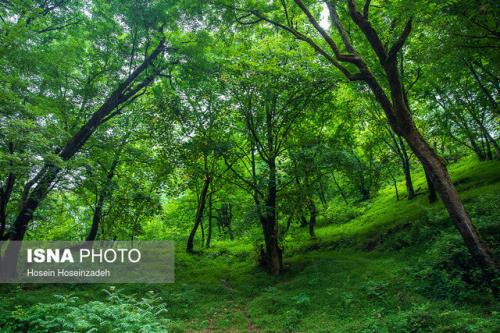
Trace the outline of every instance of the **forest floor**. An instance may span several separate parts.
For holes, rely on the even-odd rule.
[[[252,242],[216,242],[213,248],[197,255],[187,255],[178,250],[176,261],[176,283],[167,285],[121,285],[124,294],[143,295],[150,291],[161,296],[168,310],[164,315],[169,319],[169,332],[492,332],[500,330],[500,306],[478,279],[478,272],[471,263],[458,235],[440,203],[429,204],[425,195],[425,177],[415,172],[414,179],[420,194],[413,200],[396,201],[393,187],[383,190],[365,206],[362,213],[346,223],[339,224],[334,221],[319,221],[316,240],[309,240],[306,230],[299,229],[285,240],[285,262],[288,270],[280,277],[271,277],[256,267],[256,251]],[[495,250],[499,250],[500,232],[500,161],[478,162],[467,159],[450,166],[452,177],[477,227]],[[13,318],[8,316],[16,307],[27,308],[38,303],[58,302],[54,294],[72,294],[78,296],[81,303],[106,297],[104,285],[25,285],[14,290],[5,288],[0,306],[0,326]]]

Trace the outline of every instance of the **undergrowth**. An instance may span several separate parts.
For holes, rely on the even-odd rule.
[[[284,238],[286,272],[280,277],[271,277],[256,266],[257,253],[254,241],[215,241],[212,248],[195,255],[188,255],[179,250],[176,256],[176,283],[167,285],[124,285],[120,292],[98,285],[37,286],[2,286],[3,300],[0,304],[0,326],[3,332],[134,332],[237,332],[453,332],[498,332],[500,327],[500,307],[482,281],[482,277],[440,203],[428,204],[425,192],[425,177],[421,174],[414,174],[415,187],[421,189],[416,199],[396,201],[392,188],[384,189],[365,206],[342,211],[331,208],[321,217],[316,233],[317,239],[310,240],[306,230],[297,227]],[[473,221],[489,246],[498,253],[500,237],[500,163],[466,160],[451,166],[450,170]]]

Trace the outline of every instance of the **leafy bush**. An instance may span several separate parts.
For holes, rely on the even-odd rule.
[[[427,296],[434,299],[450,299],[456,301],[462,301],[473,296],[479,290],[484,290],[485,286],[481,271],[473,261],[460,236],[456,233],[445,233],[426,253],[424,257],[418,261],[417,265],[412,269],[411,274],[417,282],[417,290]]]
[[[95,332],[104,333],[118,332],[122,333],[151,332],[167,332],[166,326],[168,321],[160,316],[167,311],[160,297],[156,296],[151,290],[145,297],[137,299],[133,296],[127,296],[111,287],[107,290],[103,290],[108,294],[105,302],[93,301],[83,304],[78,297],[70,295],[55,295],[57,302],[49,304],[38,304],[25,309],[18,305],[11,315],[11,330],[35,333],[69,333],[82,332],[91,333]]]
[[[475,224],[484,240],[490,244],[490,248],[495,251],[497,255],[500,255],[500,208],[500,193],[489,193],[480,195],[475,198],[474,202],[467,206]]]
[[[433,307],[431,303],[424,303],[414,306],[410,309],[393,314],[384,315],[384,309],[374,309],[372,315],[366,318],[363,326],[359,331],[365,333],[370,333],[381,332],[388,333],[392,332],[405,333],[436,333],[484,333],[495,332],[499,324],[499,318],[498,313],[492,312],[490,318],[481,318],[460,310],[442,311],[438,308]]]
[[[363,289],[365,291],[365,295],[369,298],[375,300],[384,300],[389,283],[387,282],[382,281],[370,280],[364,284]]]
[[[486,291],[487,287],[484,281],[483,275],[464,244],[463,240],[456,230],[451,226],[443,231],[425,254],[411,270],[411,273],[417,282],[417,289],[428,297],[436,299],[449,299],[455,301],[462,301],[473,298],[478,295],[478,291]],[[484,240],[490,244],[498,244],[500,232],[500,215],[497,208],[500,204],[500,197],[497,193],[477,196],[467,207],[470,211],[473,220]],[[491,248],[498,250],[498,245]],[[436,234],[439,232],[436,224]]]
[[[491,319],[478,318],[466,312],[456,310],[441,312],[431,308],[430,304],[422,304],[407,311],[401,313],[389,323],[389,332],[415,333],[428,332],[451,333],[466,333],[489,332],[493,332],[498,325],[498,317],[496,313],[492,313]]]

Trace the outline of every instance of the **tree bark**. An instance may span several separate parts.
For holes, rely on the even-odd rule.
[[[7,207],[11,197],[14,187],[16,180],[16,175],[10,171],[4,184],[0,188],[0,241],[4,240],[4,238],[8,238],[8,235],[5,235],[6,226],[7,222]],[[8,146],[8,150],[10,154],[14,154],[14,144],[10,141],[7,146]],[[12,161],[9,161],[9,166],[12,167],[13,165]]]
[[[341,196],[343,200],[346,204],[350,204],[349,203],[346,196],[336,179],[335,174],[336,173],[332,172],[332,177],[337,188],[338,189]]]
[[[210,175],[205,175],[204,184],[198,200],[197,211],[196,210],[195,222],[193,227],[188,238],[186,250],[187,252],[192,253],[194,248],[194,238],[197,230],[203,218],[204,208],[205,210],[205,204],[209,186],[211,181]]]
[[[102,219],[102,213],[104,206],[105,201],[110,193],[112,185],[112,180],[114,176],[116,168],[119,163],[119,157],[125,141],[123,141],[120,148],[116,154],[108,172],[107,171],[105,182],[99,194],[94,211],[92,224],[90,230],[86,239],[86,241],[95,241],[98,231],[98,229]]]
[[[4,185],[0,189],[0,241],[4,239],[5,229],[6,231],[7,215],[7,206],[10,200],[11,195],[13,190],[16,178],[14,174],[10,173],[7,178]]]
[[[493,155],[491,149],[490,143],[488,139],[485,134],[484,132],[483,134],[483,143],[485,146],[486,155],[488,160],[493,160]]]
[[[469,138],[469,140],[471,144],[472,149],[476,155],[479,161],[485,161],[487,158],[486,154],[483,150],[477,143],[473,138]]]
[[[103,192],[99,193],[97,202],[94,211],[92,223],[90,230],[86,238],[86,241],[94,241],[96,238],[101,220],[102,216],[102,210],[104,205],[105,195]]]
[[[487,129],[482,125],[482,126],[484,133],[485,136],[488,142],[493,146],[495,151],[495,155],[496,159],[500,159],[500,147],[497,142],[491,135]],[[491,152],[490,153],[491,155]]]
[[[201,234],[201,246],[204,247],[205,245],[205,232],[204,223],[204,219],[202,218],[200,222]]]
[[[424,171],[426,179],[428,190],[428,198],[430,203],[432,203],[436,202],[437,198],[437,196],[435,188],[428,171],[424,168]]]
[[[264,211],[261,214],[260,219],[264,235],[266,249],[265,249],[263,261],[269,271],[273,275],[279,275],[283,267],[282,258],[282,250],[279,245],[278,241],[279,239],[276,209],[277,188],[276,177],[276,169],[275,158],[271,156],[268,161],[268,166],[269,172],[267,198],[266,196]]]
[[[206,248],[210,248],[211,244],[212,232],[212,226],[213,212],[212,197],[213,193],[211,192],[210,192],[208,200],[208,231],[206,243]]]
[[[392,173],[391,174],[391,179],[392,179],[395,190],[396,198],[398,202],[400,200],[399,195],[398,186],[397,188],[397,183],[396,179]]]
[[[408,200],[410,200],[414,198],[415,197],[415,193],[411,177],[411,175],[410,160],[404,144],[400,136],[398,136],[400,143],[399,141],[401,148],[401,154],[402,164],[404,172]]]
[[[308,200],[308,205],[310,213],[309,228],[309,234],[311,238],[315,238],[315,229],[317,214],[317,209],[315,204],[313,200],[311,199]]]

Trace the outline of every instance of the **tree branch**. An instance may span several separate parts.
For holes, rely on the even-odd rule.
[[[361,30],[371,45],[373,49],[377,55],[381,64],[385,63],[387,56],[386,50],[377,33],[371,24],[357,9],[356,5],[353,0],[348,0],[348,5],[349,13],[352,19],[355,23]]]
[[[396,57],[398,53],[401,49],[405,43],[408,37],[411,32],[412,26],[412,18],[410,18],[407,22],[403,31],[398,39],[395,43],[391,48],[388,54],[386,62],[388,64],[394,61],[396,61]]]

